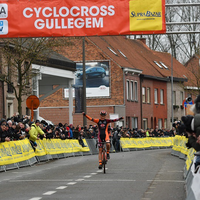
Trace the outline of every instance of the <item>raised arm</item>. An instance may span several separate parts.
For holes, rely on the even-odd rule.
[[[95,119],[90,117],[91,116],[86,115],[85,112],[82,113],[83,115],[84,116],[91,121],[95,122],[96,123],[100,122],[99,121],[99,119]]]
[[[121,118],[112,119],[108,119],[108,123],[119,121],[125,118],[123,117],[119,117]]]

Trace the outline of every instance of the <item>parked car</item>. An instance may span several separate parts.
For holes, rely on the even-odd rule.
[[[95,77],[99,77],[104,78],[106,76],[106,72],[104,68],[100,67],[91,67],[87,68],[85,72],[86,74],[86,79]],[[80,80],[83,76],[83,72],[81,71],[82,72],[77,72],[76,74],[77,78],[80,78]]]

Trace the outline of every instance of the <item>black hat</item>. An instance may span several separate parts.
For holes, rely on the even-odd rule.
[[[59,127],[63,127],[63,124],[61,123],[58,124]]]
[[[36,120],[35,123],[40,123],[40,120]]]
[[[0,122],[0,124],[1,126],[4,122],[6,125],[6,120],[5,119],[1,119]]]

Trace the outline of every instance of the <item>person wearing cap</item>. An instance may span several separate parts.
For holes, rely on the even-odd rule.
[[[46,137],[44,133],[40,127],[39,124],[40,126],[40,121],[38,120],[36,120],[35,123],[34,122],[31,126],[31,129],[29,131],[29,140],[35,152],[35,149],[37,146],[36,140],[40,140],[39,139],[38,135],[42,135],[42,136]]]
[[[5,142],[5,141],[9,142],[10,140],[9,136],[8,138],[7,129],[7,125],[8,127],[6,120],[2,119],[0,122],[0,142]]]
[[[68,139],[73,139],[73,133],[74,129],[73,124],[70,124],[69,127],[68,135]]]
[[[109,123],[116,122],[124,118],[122,117],[115,119],[106,119],[106,111],[101,111],[100,114],[100,119],[96,119],[92,118],[84,113],[84,112],[82,113],[83,115],[84,116],[91,121],[95,122],[97,124],[99,131],[97,137],[98,141],[99,153],[99,169],[102,169],[102,142],[106,142],[107,155],[107,159],[110,159],[110,153],[109,155],[110,149],[110,139],[109,135],[108,130]]]

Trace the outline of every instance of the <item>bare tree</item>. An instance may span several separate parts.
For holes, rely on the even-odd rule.
[[[20,116],[22,116],[22,103],[28,95],[32,94],[32,90],[31,79],[35,75],[31,69],[32,64],[37,61],[41,61],[44,63],[47,59],[52,49],[56,49],[60,46],[66,45],[67,39],[65,38],[12,38],[10,39],[2,39],[0,42],[0,48],[2,56],[2,62],[0,76],[0,80],[8,84],[8,92],[14,93],[18,103],[18,111]]]
[[[172,34],[154,35],[150,35],[142,36],[147,38],[147,45],[153,50],[172,53],[172,54],[180,63],[184,64],[195,54],[199,54],[200,46],[200,35],[193,33],[191,34]],[[175,23],[179,22],[183,24],[167,25],[167,32],[178,32],[185,31],[183,32],[191,31],[195,32],[200,30],[200,24],[196,23],[190,24],[186,22],[196,22],[200,21],[200,7],[196,6],[179,6],[175,7],[166,7],[166,22],[170,22]],[[199,3],[199,0],[166,0],[166,4],[191,3]],[[140,35],[135,37],[141,37]]]

